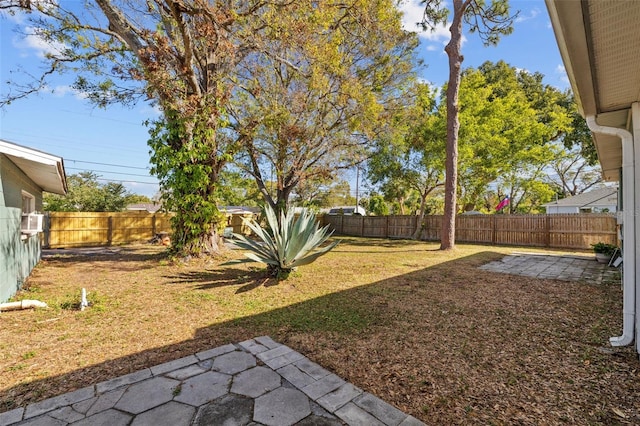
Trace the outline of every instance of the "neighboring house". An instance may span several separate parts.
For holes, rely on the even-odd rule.
[[[228,215],[253,215],[258,214],[262,211],[260,207],[250,206],[218,206],[219,211]]]
[[[333,207],[329,210],[327,214],[332,215],[355,215],[366,216],[366,212],[364,208],[360,206],[336,206],[338,207]]]
[[[640,113],[640,1],[618,1],[584,0],[579,1],[545,0],[559,48],[579,109],[593,134],[595,144],[605,180],[620,182],[620,208],[617,214],[622,239],[623,273],[622,335],[610,338],[612,346],[627,346],[635,342],[636,351],[640,352],[640,214]]]
[[[162,203],[139,203],[135,204],[128,204],[124,210],[131,211],[146,211],[149,213],[156,213],[162,209]]]
[[[546,214],[592,213],[616,212],[618,201],[618,192],[617,187],[606,187],[558,200],[541,205],[546,208]]]
[[[0,139],[0,303],[8,300],[21,286],[40,259],[41,253],[40,233],[42,229],[43,216],[37,213],[42,213],[42,195],[43,191],[64,195],[67,189],[65,172],[62,158],[5,141]]]

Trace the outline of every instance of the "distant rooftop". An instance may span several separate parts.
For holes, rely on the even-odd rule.
[[[617,197],[618,187],[606,187],[594,190],[548,203],[541,205],[545,207],[550,206],[558,206],[571,207],[575,206],[580,207],[607,207],[613,205],[617,205]]]
[[[137,203],[133,204],[130,204],[126,206],[126,210],[133,211],[147,211],[150,213],[154,213],[162,209],[162,203]]]

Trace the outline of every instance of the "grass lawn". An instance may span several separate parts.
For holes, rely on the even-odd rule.
[[[440,252],[436,243],[346,238],[335,250],[278,283],[265,277],[259,266],[219,266],[224,260],[197,260],[186,263],[169,263],[158,246],[143,245],[112,248],[115,253],[56,256],[40,263],[29,280],[28,285],[16,298],[45,301],[51,308],[0,313],[0,412],[227,343],[267,334],[348,380],[429,424],[608,424],[640,424],[640,363],[631,348],[609,348],[607,338],[621,333],[621,291],[619,282],[599,284],[536,279],[482,271],[476,267],[520,248],[461,245],[452,253]],[[82,287],[86,288],[91,307],[81,312],[77,307]],[[242,256],[234,250],[226,258]]]

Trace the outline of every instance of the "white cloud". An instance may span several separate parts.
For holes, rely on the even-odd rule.
[[[423,31],[422,29],[417,23],[421,22],[423,17],[424,7],[419,0],[405,0],[400,5],[400,10],[403,14],[402,20],[403,28],[407,31],[417,32],[421,38],[432,41],[447,41],[450,37],[450,33],[448,29],[448,25],[443,25],[436,27],[435,31]]]
[[[66,85],[60,85],[53,87],[46,86],[41,90],[44,92],[49,92],[52,96],[60,98],[64,97],[68,94],[72,94],[76,99],[80,100],[84,100],[88,97],[87,93],[78,91],[70,86]]]
[[[38,57],[43,58],[47,55],[52,55],[61,56],[66,47],[63,43],[48,41],[40,34],[39,34],[37,29],[33,27],[26,27],[25,31],[27,35],[22,40],[14,39],[13,43],[15,48],[24,49],[35,50]]]
[[[568,86],[570,85],[570,81],[566,72],[566,68],[563,64],[559,64],[556,66],[555,73],[557,74],[560,81]]]
[[[435,91],[440,90],[440,87],[431,81],[423,77],[418,77],[417,79],[418,83],[424,84],[428,85],[430,89]]]
[[[534,8],[529,11],[529,14],[521,14],[516,18],[515,22],[523,22],[529,20],[535,19],[540,13],[540,9]]]
[[[156,118],[162,116],[162,110],[159,105],[155,104],[148,104],[139,109],[140,114],[144,116]]]
[[[445,45],[449,42],[451,35],[449,31],[450,21],[443,25],[438,25],[432,32],[431,30],[423,31],[421,27],[416,24],[421,21],[424,13],[424,5],[420,5],[420,0],[405,0],[400,3],[400,12],[402,12],[402,28],[406,31],[411,31],[417,33],[422,40],[427,40],[431,42],[438,43]],[[432,51],[436,51],[440,50],[437,46],[429,45],[426,50]],[[463,33],[462,38],[462,44],[466,43],[467,39]]]

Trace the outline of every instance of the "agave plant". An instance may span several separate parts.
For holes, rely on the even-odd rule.
[[[250,251],[245,254],[248,259],[239,260],[232,263],[249,262],[256,262],[266,263],[268,272],[273,276],[286,278],[294,268],[311,263],[334,248],[340,241],[334,242],[322,248],[319,247],[332,235],[333,231],[329,232],[328,226],[320,228],[313,213],[303,212],[296,221],[293,210],[280,213],[280,221],[272,208],[268,204],[265,208],[265,214],[269,230],[265,230],[256,221],[247,221],[247,224],[260,241],[253,240],[239,234],[233,234],[234,242],[238,247]]]

